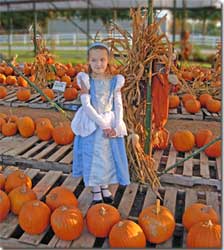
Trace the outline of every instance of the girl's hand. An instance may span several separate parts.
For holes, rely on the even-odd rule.
[[[111,129],[107,129],[103,130],[105,135],[108,137],[113,138],[111,137],[116,137],[116,132],[112,127]]]
[[[80,95],[84,94],[88,94],[89,92],[84,83],[82,79],[80,79],[81,85]]]

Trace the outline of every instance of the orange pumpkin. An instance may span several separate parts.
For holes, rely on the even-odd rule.
[[[6,82],[6,76],[4,74],[0,73],[0,83],[5,84]]]
[[[46,88],[41,90],[43,91],[42,92],[52,100],[53,98],[54,100],[55,94],[54,96],[54,91],[52,89]],[[45,97],[43,96],[41,96],[41,98],[43,102],[47,101]]]
[[[194,113],[192,114],[199,112],[201,107],[200,102],[194,99],[189,99],[191,100],[187,100],[184,104],[186,111],[190,113]]]
[[[22,186],[23,184],[30,188],[32,188],[32,182],[29,176],[28,176],[23,172],[20,170],[16,170],[8,175],[6,179],[5,185],[5,189],[6,193],[8,193],[15,188],[19,186]]]
[[[196,134],[195,137],[195,139],[197,147],[201,147],[205,145],[205,142],[208,136],[212,136],[213,135],[211,131],[212,130],[206,129],[199,129]]]
[[[31,67],[29,65],[25,64],[24,66],[23,73],[27,76],[29,76],[31,73]]]
[[[33,190],[29,188],[25,185],[23,185],[16,188],[11,191],[10,192],[8,196],[10,200],[11,207],[11,211],[15,214],[18,215],[22,207],[27,201],[36,200],[37,198],[36,194]]]
[[[46,121],[42,121],[37,124],[36,129],[37,135],[40,140],[48,141],[49,140],[52,138],[52,134],[53,128],[52,124]]]
[[[71,80],[70,76],[66,75],[65,75],[61,77],[61,81],[66,83],[66,85],[67,87],[71,85]]]
[[[191,94],[184,94],[182,97],[182,101],[184,105],[186,101],[194,99],[195,100],[196,100],[196,96],[195,96]]]
[[[9,198],[5,192],[1,190],[0,191],[0,222],[4,220],[7,216],[10,210],[10,202]]]
[[[201,94],[199,98],[199,99],[201,106],[202,107],[206,107],[207,101],[212,99],[212,96],[209,94]]]
[[[17,123],[18,117],[19,116],[13,115],[8,115],[6,119],[7,122],[12,122]]]
[[[175,220],[171,212],[166,207],[162,206],[160,206],[159,201],[157,199],[157,203],[146,208],[140,213],[138,220],[139,225],[140,225],[144,232],[147,240],[153,243],[161,243],[169,239],[173,234],[175,227]]]
[[[66,73],[68,76],[73,77],[74,77],[76,73],[75,68],[71,67],[69,67]]]
[[[2,127],[5,123],[6,125],[6,120],[0,117],[0,132],[2,131]]]
[[[44,202],[37,200],[33,200],[25,203],[22,207],[18,216],[19,222],[20,227],[27,233],[32,235],[37,234],[42,234],[49,224],[50,220],[50,213],[51,213],[49,208]]]
[[[4,175],[0,173],[0,190],[4,190],[5,182],[5,176]]]
[[[12,122],[8,122],[2,125],[2,134],[6,136],[12,136],[16,134],[17,132],[17,127],[16,123]]]
[[[84,228],[84,223],[83,216],[81,212],[78,208],[62,206],[61,206],[54,210],[54,211],[51,216],[50,222],[53,230],[55,234],[59,239],[64,240],[73,240],[77,239],[81,235]]]
[[[60,186],[52,189],[46,197],[46,203],[52,211],[59,207],[60,206],[64,205],[70,207],[78,207],[78,201],[72,191],[65,187]]]
[[[39,123],[44,122],[48,124],[52,125],[51,120],[45,117],[40,117],[36,119],[35,120],[35,126],[37,127]]]
[[[221,102],[219,100],[211,99],[212,100],[208,100],[207,104],[206,102],[206,107],[208,111],[212,113],[216,112],[220,112],[221,110]]]
[[[134,222],[130,220],[122,220],[114,225],[111,230],[109,234],[109,243],[111,248],[145,248],[146,244],[146,239],[144,233],[139,225]]]
[[[221,148],[222,150],[221,146],[222,148],[221,144],[221,140],[220,140],[216,142],[207,148],[205,150],[205,154],[209,157],[214,157],[214,158],[222,156],[221,155]],[[206,144],[210,143],[209,142],[215,138],[215,136],[210,136],[206,138],[205,143]]]
[[[195,138],[191,131],[187,130],[181,130],[174,133],[172,140],[173,145],[176,150],[182,152],[186,152],[192,150],[195,144]]]
[[[0,99],[2,99],[6,97],[7,95],[7,89],[5,87],[1,86],[0,87]]]
[[[182,72],[182,76],[185,80],[192,81],[193,80],[193,76],[192,72],[188,71],[184,71]]]
[[[96,237],[107,237],[113,225],[114,225],[121,220],[120,214],[118,210],[114,207],[110,205],[106,204],[98,204],[94,205],[89,209],[87,213],[86,220],[88,231]],[[96,223],[97,220],[97,225]]]
[[[65,100],[70,101],[76,99],[78,96],[78,92],[76,88],[66,88],[65,93],[64,91],[64,96]]]
[[[19,132],[21,136],[26,138],[30,137],[34,134],[35,130],[35,124],[31,117],[26,116],[24,117],[20,117],[17,122]]]
[[[212,220],[212,222],[217,223],[219,222],[218,216],[215,210],[210,206],[200,203],[194,203],[189,206],[186,209],[183,214],[182,221],[183,224],[186,229],[188,230],[195,224],[202,221]]]
[[[31,95],[31,93],[29,89],[24,88],[20,88],[16,93],[16,95],[18,99],[18,100],[23,101],[28,101],[30,99]]]
[[[178,96],[176,95],[170,95],[169,98],[169,107],[170,109],[177,108],[179,106],[180,102],[180,100]]]
[[[69,125],[65,125],[61,124],[61,125],[56,126],[53,130],[52,136],[55,142],[56,143],[60,145],[66,145],[72,143],[72,142],[74,138],[74,133],[72,131],[70,126]]]
[[[4,71],[5,73],[5,75],[9,76],[7,75],[12,75],[13,73],[13,68],[9,67],[11,66],[6,66]]]
[[[19,76],[17,80],[18,85],[23,87],[27,87],[28,85],[27,81],[21,76]]]
[[[209,248],[216,249],[221,249],[221,225],[217,224],[213,224],[210,219],[209,221],[203,221],[193,225],[190,229],[188,234],[187,235],[186,244],[188,248],[196,248],[205,249]]]
[[[10,85],[13,85],[17,84],[17,80],[15,76],[12,76],[10,75],[6,77],[6,83]]]

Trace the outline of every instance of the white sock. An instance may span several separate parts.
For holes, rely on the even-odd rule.
[[[104,197],[108,197],[112,195],[108,188],[108,185],[102,185],[101,188],[102,192]]]
[[[100,186],[94,186],[93,188],[92,186],[93,200],[102,200],[102,197],[101,190]]]

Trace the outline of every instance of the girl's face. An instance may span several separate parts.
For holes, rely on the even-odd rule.
[[[91,49],[89,52],[89,64],[93,73],[97,74],[101,74],[105,73],[106,70],[108,65],[109,60],[108,55],[108,53],[106,49]]]

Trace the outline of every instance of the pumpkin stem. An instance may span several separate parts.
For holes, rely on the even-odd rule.
[[[156,214],[157,216],[160,212],[160,199],[156,199]]]
[[[106,214],[106,209],[102,206],[101,205],[99,212],[99,213],[101,216],[105,216]]]
[[[211,220],[210,219],[206,222],[207,226],[209,226],[209,227],[213,226],[213,224]]]
[[[20,191],[22,192],[20,193],[26,193],[27,189],[26,185],[24,183],[21,187]]]
[[[118,223],[118,227],[122,227],[124,223],[122,222],[124,221],[119,221]]]
[[[61,211],[63,211],[63,212],[69,209],[67,207],[63,205],[62,207],[61,205]]]
[[[41,203],[37,200],[33,202],[33,206],[36,207],[38,207],[40,204]]]

